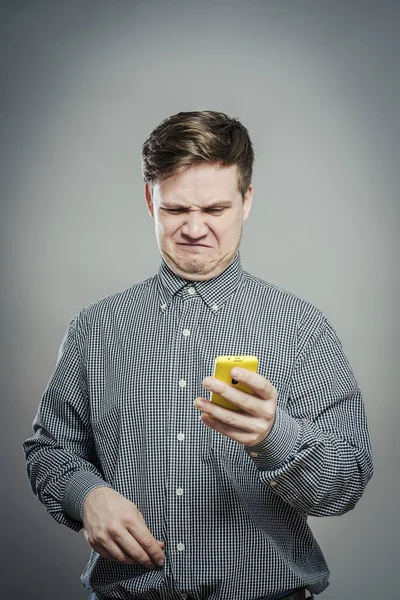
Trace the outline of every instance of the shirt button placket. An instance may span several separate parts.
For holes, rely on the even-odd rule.
[[[175,502],[179,502],[183,495],[183,491],[182,487],[178,486],[179,487],[175,487]],[[179,555],[182,555],[183,551],[184,551],[185,547],[184,543],[178,538],[176,545],[176,549]],[[185,379],[181,378],[178,383],[182,393],[183,391],[184,393],[187,383]],[[176,436],[176,439],[179,444],[184,440],[185,436],[183,433],[179,432]],[[176,511],[178,515],[179,520],[179,511],[182,507],[178,504],[176,507]],[[178,453],[181,457],[183,449]],[[174,471],[177,472],[176,465],[174,467]]]
[[[190,450],[187,435],[185,428],[192,415],[193,403],[189,401],[193,391],[193,384],[191,372],[193,333],[197,317],[196,307],[200,298],[194,285],[190,285],[183,291],[183,308],[176,333],[175,353],[179,387],[175,409],[174,425],[175,449],[173,453],[176,462],[171,465],[171,487],[170,491],[175,525],[171,533],[176,554],[176,575],[186,576],[185,560],[187,544],[184,522],[192,516],[188,514],[185,499],[190,490],[186,484],[187,470],[187,464],[190,468],[190,458],[187,454]]]

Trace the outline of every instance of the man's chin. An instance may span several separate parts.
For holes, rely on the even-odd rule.
[[[214,272],[218,267],[219,261],[209,262],[201,262],[201,257],[197,260],[179,260],[163,252],[163,258],[174,272],[185,279],[192,279],[196,278],[203,279],[209,276],[210,278],[214,276]]]
[[[203,263],[191,261],[174,261],[174,266],[176,270],[188,277],[191,275],[196,276],[194,275],[204,276],[213,272],[216,266],[215,264],[207,263]]]

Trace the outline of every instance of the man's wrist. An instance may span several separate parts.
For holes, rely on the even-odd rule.
[[[260,470],[273,470],[278,468],[292,457],[296,451],[296,449],[299,445],[300,431],[300,425],[295,419],[279,407],[276,410],[274,423],[267,437],[261,442],[255,446],[246,447],[246,451],[254,461]]]
[[[66,487],[64,495],[64,508],[66,513],[76,520],[83,522],[83,504],[90,493],[97,488],[102,487],[107,487],[111,488],[112,486],[95,474],[89,471],[79,471],[74,474],[69,481]]]

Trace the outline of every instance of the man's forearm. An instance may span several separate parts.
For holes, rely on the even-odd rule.
[[[256,448],[247,449],[258,468],[260,479],[284,500],[299,511],[311,516],[329,516],[343,513],[352,509],[361,496],[373,472],[370,448],[368,443],[362,444],[345,439],[339,432],[325,432],[314,423],[304,420],[295,419],[283,411],[278,409],[275,425],[267,439]]]

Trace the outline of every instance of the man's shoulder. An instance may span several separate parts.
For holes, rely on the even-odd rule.
[[[116,315],[120,313],[128,311],[148,293],[156,285],[156,274],[144,280],[138,281],[130,286],[117,291],[91,302],[83,306],[76,316],[79,320],[83,319],[89,322],[105,316]]]
[[[259,304],[273,306],[275,311],[289,312],[297,315],[299,320],[302,318],[312,319],[316,322],[321,322],[325,317],[321,310],[310,301],[298,295],[248,272],[244,270],[244,278],[247,289],[251,295],[257,299]]]

